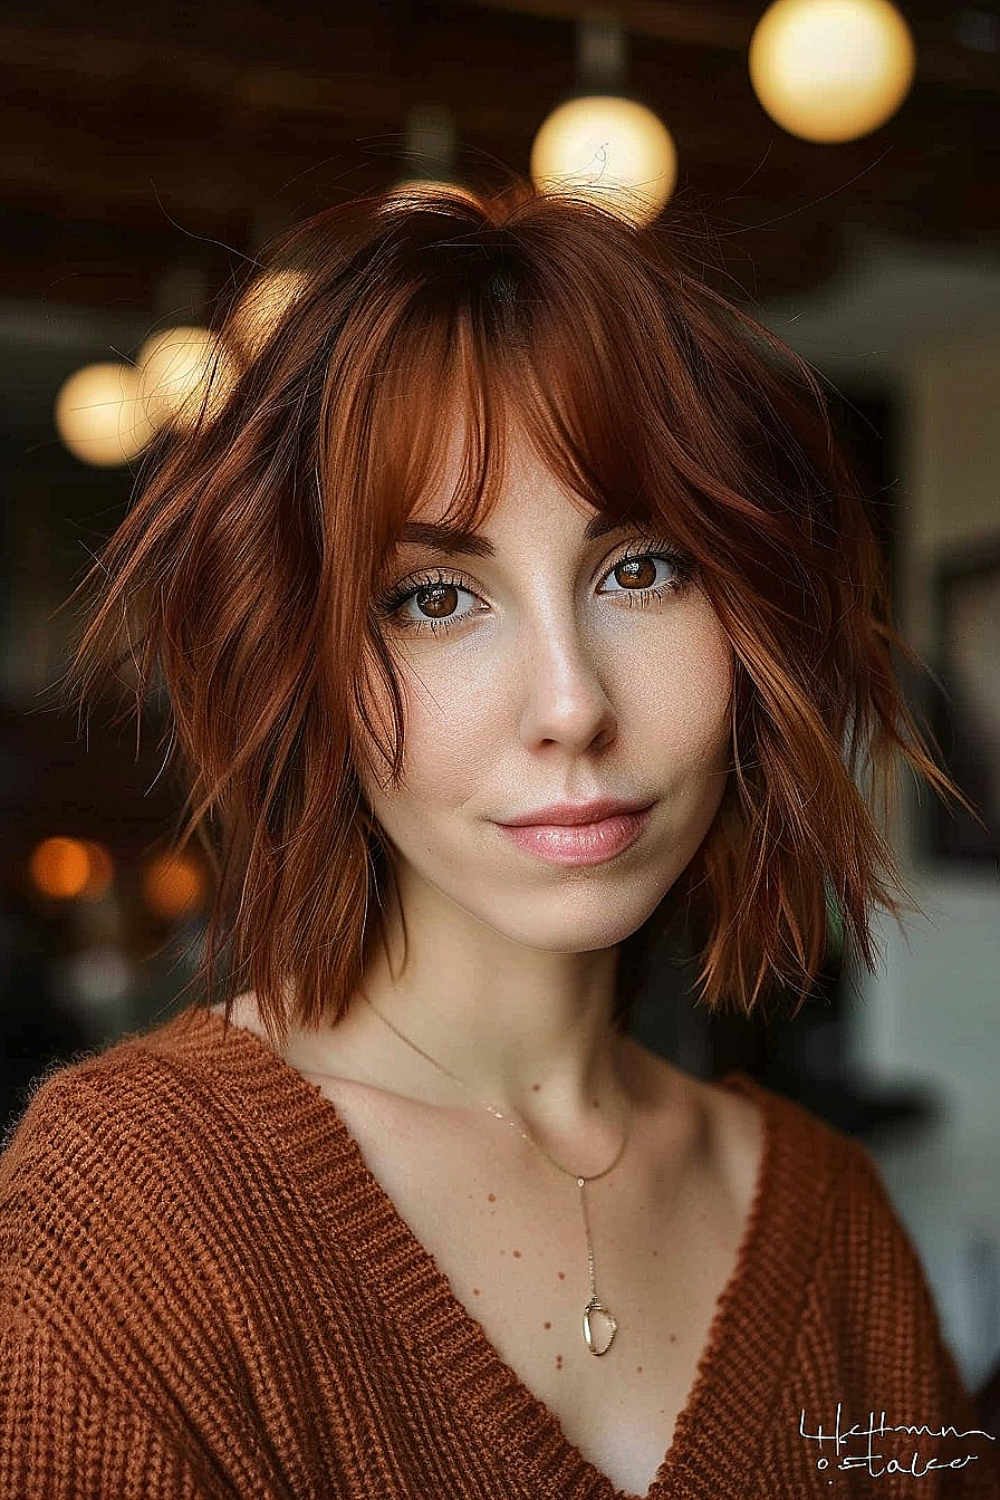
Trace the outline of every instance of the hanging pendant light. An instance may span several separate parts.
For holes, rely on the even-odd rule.
[[[529,167],[532,180],[541,191],[589,197],[637,224],[655,219],[674,191],[677,173],[677,154],[672,137],[657,113],[644,103],[624,93],[627,33],[619,16],[587,11],[577,22],[577,91],[554,108],[539,128],[531,148]]]
[[[879,128],[897,111],[909,91],[915,71],[915,47],[906,21],[890,0],[775,0],[757,24],[749,49],[749,76],[761,105],[777,124],[800,139],[823,143],[844,142],[862,137]]]
[[[53,413],[55,426],[63,445],[79,460],[93,467],[116,467],[124,465],[137,455],[152,436],[155,429],[148,417],[140,395],[138,372],[130,365],[117,361],[103,361],[81,367],[64,381],[57,394]]]
[[[425,192],[438,193],[443,187],[460,196],[473,197],[458,181],[455,166],[457,132],[454,114],[450,106],[426,99],[411,106],[404,117],[404,156],[408,166],[404,174],[393,183],[387,192],[383,211],[389,211],[393,205],[411,202]]]

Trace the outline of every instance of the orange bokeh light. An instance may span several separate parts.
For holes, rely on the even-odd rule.
[[[95,841],[62,836],[54,836],[41,841],[31,853],[28,865],[30,878],[36,889],[44,895],[56,899],[93,899],[103,894],[112,883],[115,873],[114,860],[105,846]]]

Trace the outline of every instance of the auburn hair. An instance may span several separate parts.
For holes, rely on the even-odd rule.
[[[839,447],[822,384],[805,360],[696,273],[680,215],[644,227],[582,195],[545,193],[514,172],[502,188],[372,192],[335,205],[276,237],[243,283],[220,296],[210,319],[220,350],[193,417],[164,426],[144,454],[129,510],[78,587],[96,586],[66,678],[82,707],[96,678],[128,667],[138,720],[154,683],[164,702],[165,760],[185,797],[179,845],[196,835],[216,880],[200,976],[211,1004],[219,955],[227,951],[226,1020],[236,993],[251,986],[269,1035],[284,1044],[288,1026],[339,1022],[360,979],[387,875],[385,850],[358,780],[357,722],[363,723],[391,764],[394,788],[403,767],[403,705],[377,602],[404,522],[441,469],[445,411],[460,401],[468,417],[462,481],[453,497],[455,526],[480,526],[499,497],[509,419],[517,419],[562,484],[607,520],[669,534],[688,555],[734,651],[731,769],[717,814],[698,851],[650,918],[620,946],[614,1023],[623,1028],[658,939],[682,916],[694,946],[701,1003],[750,1015],[775,991],[804,1002],[826,956],[831,917],[874,972],[871,909],[909,910],[885,828],[896,804],[897,761],[975,811],[931,757],[904,699],[891,651],[923,665],[893,628],[884,561],[862,488]],[[388,746],[370,707],[373,664],[393,710]]]

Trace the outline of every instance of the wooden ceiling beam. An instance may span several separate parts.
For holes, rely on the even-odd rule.
[[[631,37],[746,53],[757,22],[767,6],[762,3],[723,6],[703,4],[701,0],[616,0],[606,7],[619,17]],[[1000,93],[1000,71],[995,54],[963,45],[955,38],[953,13],[933,2],[927,5],[906,4],[907,19],[917,42],[919,78]],[[486,10],[574,25],[588,8],[601,9],[599,0],[591,7],[583,0],[454,0],[455,4],[474,10]]]
[[[404,7],[401,0],[372,0],[362,20],[280,17],[250,9],[246,29],[222,46],[222,19],[209,8],[198,30],[170,31],[170,19],[143,13],[127,37],[0,19],[0,214],[5,215],[5,280],[12,296],[29,287],[56,298],[79,294],[84,281],[102,297],[116,268],[100,221],[119,230],[117,261],[141,262],[133,287],[171,259],[249,250],[254,216],[265,206],[291,221],[316,212],[336,197],[389,181],[403,168],[406,107],[425,98],[449,103],[455,117],[459,174],[497,160],[526,172],[531,140],[545,114],[573,85],[572,22],[579,7],[564,0],[457,0]],[[993,93],[919,79],[887,130],[837,147],[814,146],[791,137],[765,115],[750,87],[742,48],[760,5],[718,7],[670,2],[625,5],[627,22],[647,41],[631,49],[629,86],[661,112],[679,147],[681,183],[738,252],[751,244],[762,286],[789,281],[798,255],[803,286],[831,261],[816,250],[840,220],[925,239],[995,241],[1000,234],[1000,202],[995,191],[996,102]],[[99,25],[126,24],[110,12]],[[918,12],[919,29],[934,26]]]

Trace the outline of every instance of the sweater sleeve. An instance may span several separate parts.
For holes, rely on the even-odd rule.
[[[204,1462],[193,1464],[191,1458],[120,1382],[115,1388],[102,1387],[67,1351],[53,1328],[26,1319],[15,1325],[8,1319],[0,1334],[0,1497],[4,1500],[141,1500],[205,1500],[230,1491],[219,1486],[220,1475],[213,1478]]]
[[[121,1500],[125,1495],[161,1500],[200,1496],[221,1500],[286,1493],[263,1456],[237,1346],[223,1313],[214,1246],[207,1237],[215,1218],[207,1181],[195,1196],[189,1178],[205,1150],[205,1107],[190,1087],[176,1089],[177,1109],[154,1060],[136,1059],[139,1079],[124,1087],[120,1078],[87,1062],[63,1068],[39,1085],[0,1157],[0,1500]]]
[[[837,1373],[824,1395],[821,1416],[828,1434],[833,1431],[837,1404],[843,1402],[839,1425],[843,1434],[856,1424],[862,1435],[848,1436],[842,1444],[810,1442],[817,1463],[824,1449],[826,1476],[844,1484],[872,1485],[888,1496],[946,1497],[950,1500],[1000,1500],[1000,1466],[997,1435],[984,1432],[954,1357],[943,1336],[939,1316],[916,1249],[891,1200],[870,1151],[853,1141],[848,1152],[846,1190],[826,1250],[827,1273],[820,1280],[816,1327],[841,1328],[840,1348],[823,1366]]]

